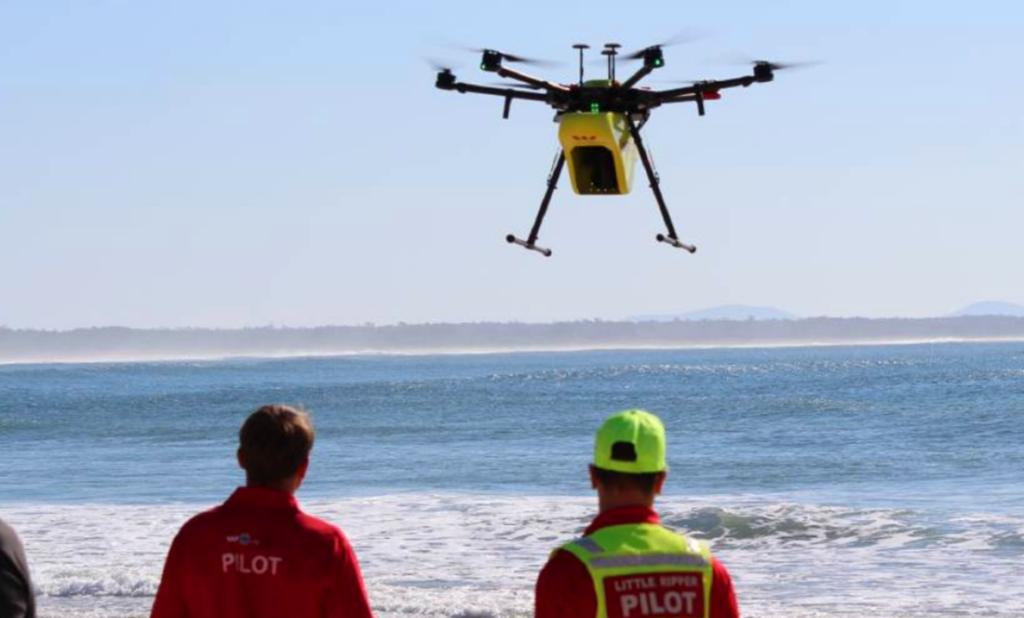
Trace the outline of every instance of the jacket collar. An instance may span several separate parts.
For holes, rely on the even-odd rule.
[[[237,487],[225,504],[254,506],[298,510],[298,502],[294,495],[287,492],[263,487]]]
[[[600,529],[611,526],[646,523],[653,524],[660,524],[660,517],[654,509],[646,506],[627,506],[608,510],[599,514],[585,531],[584,536],[590,535]]]

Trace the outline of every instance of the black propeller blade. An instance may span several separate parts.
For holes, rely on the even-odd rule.
[[[466,51],[477,53],[483,53],[487,51],[495,52],[499,54],[503,61],[541,67],[553,67],[561,65],[563,63],[542,59],[532,58],[514,54],[510,54],[496,50],[489,50],[484,48],[480,48],[456,46],[456,48]]]
[[[503,60],[510,62],[538,66],[554,66],[559,63],[547,60],[523,57],[523,56],[508,54],[503,52],[499,52],[502,56]]]
[[[717,64],[732,65],[749,65],[756,68],[761,66],[762,70],[774,71],[804,68],[822,64],[818,61],[778,62],[762,59],[758,59],[742,54],[731,53],[723,56],[718,60]]]
[[[661,48],[690,43],[700,39],[703,36],[687,30],[678,33],[663,42],[652,45],[646,47],[635,51],[620,55],[619,58],[625,60],[635,60],[643,58],[646,51],[651,48]]]
[[[439,72],[444,71],[452,71],[459,67],[459,65],[445,61],[441,61],[437,59],[429,57],[421,57],[421,59],[435,71]]]
[[[785,70],[810,67],[820,64],[820,62],[814,61],[792,62],[775,62],[764,60],[750,60],[749,63],[755,67],[763,67],[773,72],[781,70]]]

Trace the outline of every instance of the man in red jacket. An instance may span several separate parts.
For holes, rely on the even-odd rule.
[[[599,497],[599,513],[581,537],[556,549],[540,574],[536,585],[535,618],[740,618],[730,576],[723,564],[711,556],[705,545],[663,527],[653,507],[655,498],[661,491],[667,475],[664,426],[655,415],[639,410],[631,410],[611,416],[599,430],[595,441],[594,464],[590,466],[591,482]]]
[[[265,406],[251,414],[241,429],[238,462],[246,473],[246,486],[238,488],[224,504],[194,517],[183,526],[171,546],[152,611],[151,618],[335,618],[373,618],[356,555],[339,528],[302,512],[294,495],[305,477],[315,436],[307,413],[285,406]]]

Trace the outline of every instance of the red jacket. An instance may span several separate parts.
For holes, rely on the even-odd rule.
[[[560,549],[554,554],[541,571],[536,585],[535,604],[535,618],[595,618],[597,611],[597,599],[593,581],[585,565],[575,555]],[[722,563],[713,557],[712,561],[713,571],[710,605],[710,618],[739,618],[739,611],[730,575]],[[638,506],[614,509],[601,513],[585,531],[584,536],[609,526],[642,523],[660,524],[660,518],[653,509]]]
[[[344,535],[337,527],[302,512],[294,496],[285,492],[260,487],[244,487],[237,489],[224,504],[194,517],[184,525],[171,546],[152,611],[151,618],[279,618],[283,616],[298,618],[328,617],[373,618],[355,553]]]

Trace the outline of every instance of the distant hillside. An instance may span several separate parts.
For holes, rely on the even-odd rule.
[[[0,327],[0,363],[107,361],[393,353],[417,353],[527,351],[798,345],[857,344],[951,341],[1024,341],[1024,317],[988,316],[916,319],[814,318],[794,320],[683,320],[667,322],[610,322],[595,320],[541,324],[508,323],[402,324],[391,326],[329,326],[310,328],[170,329],[89,328],[66,331],[18,330]]]
[[[772,307],[763,307],[743,305],[723,305],[716,307],[676,314],[655,314],[631,316],[628,320],[636,322],[669,322],[677,320],[692,321],[717,320],[731,320],[735,321],[756,320],[789,320],[800,319],[797,315]]]
[[[989,301],[973,303],[950,315],[955,317],[964,316],[1003,316],[1024,317],[1024,306],[1006,302]]]

